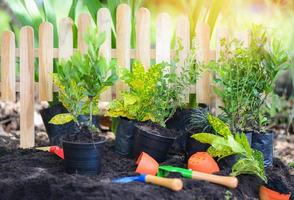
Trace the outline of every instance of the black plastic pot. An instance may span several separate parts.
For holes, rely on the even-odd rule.
[[[95,175],[100,173],[101,169],[101,156],[103,149],[104,144],[106,141],[106,139],[104,139],[98,142],[88,143],[72,142],[64,140],[63,141],[64,159],[65,169],[67,173],[75,173],[87,175]]]
[[[127,119],[128,118],[121,118],[120,117],[118,126],[116,130],[115,147],[115,151],[119,154],[125,156],[132,156],[132,149],[134,142],[134,132],[135,126],[137,123],[136,121]]]
[[[171,136],[164,136],[169,134],[165,134],[171,132],[172,131],[168,129],[163,127],[158,126],[151,129],[147,128],[150,127],[144,123],[144,125],[140,124],[136,124],[134,131],[135,135],[133,153],[134,157],[136,158],[143,152],[147,153],[151,156],[158,162],[160,163],[166,160],[167,156],[168,153],[173,143],[175,138]]]
[[[264,156],[264,165],[265,167],[272,166],[273,160],[273,149],[274,131],[270,130],[267,130],[269,131],[258,133],[259,132],[254,132],[252,135],[252,148],[258,150],[262,152]]]
[[[42,110],[41,109],[40,113],[42,117],[45,128],[49,138],[51,146],[52,145],[60,145],[61,143],[61,136],[62,136],[71,132],[76,129],[76,125],[73,121],[62,125],[58,125],[50,124],[49,122],[55,115],[63,113],[68,113],[68,112],[65,107],[61,104],[57,104]]]
[[[232,155],[227,157],[226,157],[219,160],[218,162],[221,169],[229,168],[233,168],[231,167],[237,162],[240,157],[239,155]],[[251,147],[252,143],[252,139],[253,131],[249,131],[245,132],[247,139]]]

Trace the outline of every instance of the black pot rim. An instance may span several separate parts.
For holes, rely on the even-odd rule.
[[[84,142],[75,142],[64,140],[64,138],[61,139],[62,143],[72,144],[81,145],[90,145],[94,144],[95,146],[98,145],[105,143],[107,140],[107,138],[102,136],[98,136],[102,138],[100,141],[94,142],[94,141],[90,143]]]
[[[175,137],[170,137],[156,134],[147,132],[141,129],[139,124],[137,124],[134,126],[142,131],[142,132],[147,133],[150,135],[152,135],[160,138],[167,139],[175,140],[177,138]]]

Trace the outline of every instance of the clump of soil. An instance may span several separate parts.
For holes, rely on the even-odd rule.
[[[137,182],[122,184],[109,182],[112,179],[127,176],[138,175],[134,172],[136,168],[135,160],[130,159],[117,155],[114,150],[114,142],[109,142],[105,145],[104,154],[102,160],[102,170],[100,174],[96,176],[86,176],[75,174],[66,174],[63,164],[63,161],[56,156],[47,152],[43,152],[35,150],[10,150],[0,149],[0,199],[25,199],[33,200],[36,199],[67,199],[71,200],[78,199],[101,199],[105,200],[110,199],[114,200],[119,199],[165,199],[163,200],[176,199],[190,200],[199,199],[225,199],[225,196],[231,193],[232,199],[258,199],[258,194],[259,188],[262,183],[256,176],[239,176],[239,186],[235,189],[229,189],[225,187],[203,181],[184,179],[184,189],[178,192],[174,192],[165,188],[148,184]],[[281,162],[277,159],[274,159],[274,166],[266,170],[269,177],[276,177],[275,180],[284,184],[285,188],[294,194],[294,176],[289,174],[288,168]],[[184,156],[179,154],[169,154],[168,159],[161,165],[171,165],[181,167],[186,167],[184,163]],[[229,170],[223,170],[219,173],[225,175],[229,174]],[[179,177],[178,175],[171,174],[169,175]]]
[[[173,130],[163,127],[158,124],[154,123],[150,121],[146,122],[142,122],[137,124],[136,126],[143,131],[156,135],[162,136],[164,137],[175,138],[176,136],[176,132]]]

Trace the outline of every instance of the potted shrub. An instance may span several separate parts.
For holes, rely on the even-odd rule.
[[[223,103],[223,117],[230,125],[232,132],[241,131],[246,133],[249,140],[252,141],[252,147],[261,151],[265,157],[265,166],[272,165],[273,139],[273,131],[265,131],[265,124],[266,120],[265,116],[261,114],[261,108],[265,103],[269,94],[273,91],[273,84],[277,75],[281,70],[287,60],[287,56],[277,41],[273,40],[269,46],[266,33],[260,26],[254,26],[251,32],[251,40],[248,48],[243,47],[242,42],[235,40],[231,42],[223,41],[224,50],[221,54],[220,58],[217,62],[211,63],[211,67],[216,74],[214,81],[216,85],[215,89],[215,93],[219,96]]]
[[[144,70],[144,66],[140,62],[135,62],[132,67],[132,72],[125,70],[121,73],[121,79],[129,86],[130,90],[121,93],[121,98],[116,100],[111,103],[107,115],[114,117],[120,117],[126,120],[136,121],[132,129],[125,132],[116,132],[116,151],[123,155],[133,156],[137,157],[144,150],[159,162],[161,162],[165,159],[169,149],[175,138],[175,132],[166,128],[165,127],[165,123],[174,113],[177,107],[181,105],[185,97],[183,87],[186,87],[185,83],[181,85],[183,76],[178,76],[176,75],[174,66],[167,63],[162,63],[151,66],[147,71]]]
[[[88,50],[86,54],[82,54],[81,52],[76,52],[68,61],[62,62],[58,66],[57,72],[53,75],[55,83],[59,89],[60,99],[63,105],[69,112],[56,115],[49,122],[53,124],[62,124],[67,123],[73,120],[78,124],[77,129],[69,129],[67,135],[63,137],[62,141],[64,152],[64,160],[66,171],[70,173],[92,174],[96,174],[100,172],[100,163],[103,145],[107,139],[99,135],[99,130],[93,124],[93,113],[98,113],[98,104],[99,98],[103,91],[114,84],[117,79],[115,62],[107,63],[105,58],[99,54],[100,48],[105,39],[105,33],[99,34],[96,29],[91,31],[86,35],[85,39],[88,45]],[[86,122],[81,123],[78,119],[80,115],[89,115]]]
[[[185,151],[187,158],[188,158],[194,153],[198,152],[207,151],[208,145],[199,142],[191,138],[192,134],[204,132],[211,132],[211,128],[208,122],[207,117],[207,113],[209,113],[209,106],[201,103],[197,105],[197,98],[196,94],[189,94],[189,103],[186,105],[182,104],[182,106],[177,108],[175,113],[166,123],[168,128],[176,130],[180,135],[176,143],[177,150]],[[187,58],[184,63],[182,76],[184,76],[185,80],[184,84],[189,85],[195,85],[198,79],[201,72],[207,69],[205,64],[197,61],[196,57],[197,50],[197,46],[196,41],[197,40],[193,39],[192,46],[193,46]],[[181,49],[181,43],[179,40],[179,46],[179,52]],[[188,86],[186,90],[189,90]]]
[[[263,155],[260,151],[252,149],[245,134],[243,133],[239,133],[233,134],[230,129],[231,128],[218,118],[211,115],[208,115],[209,122],[217,134],[205,133],[199,133],[192,136],[195,139],[203,143],[211,145],[207,151],[211,156],[219,158],[219,160],[232,155],[237,155],[238,157],[237,161],[233,164],[231,175],[236,176],[243,174],[249,174],[257,176],[266,182],[267,178],[265,174],[263,162]]]

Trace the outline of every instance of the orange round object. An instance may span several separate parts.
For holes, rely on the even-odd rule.
[[[260,200],[289,200],[291,195],[290,193],[288,194],[282,194],[280,193],[270,189],[264,186],[261,186],[259,192],[259,194]]]
[[[137,166],[136,172],[142,174],[154,175],[154,177],[157,173],[159,166],[158,162],[148,154],[144,152],[142,152],[138,158],[136,162]]]
[[[220,170],[219,167],[215,160],[206,152],[197,152],[190,157],[188,161],[188,168],[194,170],[192,171],[197,171],[210,174],[221,171]]]

